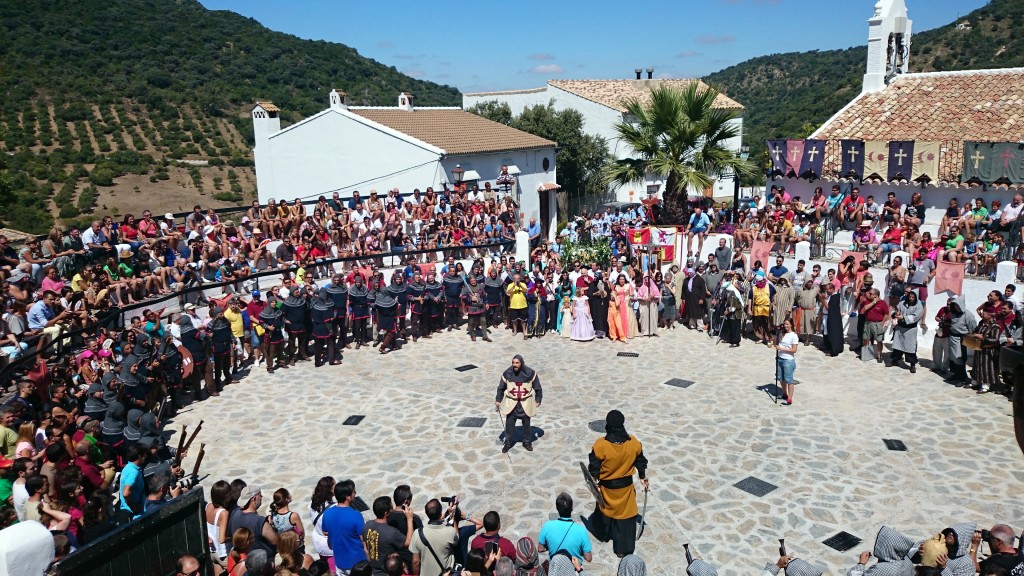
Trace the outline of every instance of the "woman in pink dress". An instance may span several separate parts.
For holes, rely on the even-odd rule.
[[[571,330],[571,339],[578,341],[589,341],[595,339],[595,332],[590,312],[588,299],[582,287],[577,287],[576,292],[576,298],[572,312],[573,318]]]

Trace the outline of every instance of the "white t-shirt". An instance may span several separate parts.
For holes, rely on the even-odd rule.
[[[25,505],[29,497],[29,495],[25,487],[24,483],[21,484],[15,483],[12,485],[13,503],[19,521],[25,521]]]
[[[1002,216],[1009,222],[1016,220],[1019,215],[1024,208],[1024,203],[1016,207],[1011,204],[1004,206],[1002,212]],[[84,232],[83,234],[83,241],[84,239]]]
[[[785,334],[780,341],[780,348],[778,355],[780,359],[784,359],[791,360],[795,359],[794,353],[789,352],[785,352],[781,350],[782,347],[789,348],[797,347],[799,343],[799,337],[797,333],[792,331]]]

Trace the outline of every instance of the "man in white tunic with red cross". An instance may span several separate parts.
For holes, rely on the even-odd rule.
[[[532,443],[533,437],[531,425],[531,419],[541,405],[543,395],[540,381],[535,371],[527,367],[521,355],[515,355],[512,361],[511,367],[505,370],[500,380],[497,390],[495,405],[501,415],[505,416],[505,438],[502,453],[506,453],[512,448],[512,434],[517,418],[523,421],[523,447],[530,452],[533,448]]]

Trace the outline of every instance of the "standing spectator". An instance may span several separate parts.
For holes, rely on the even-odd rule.
[[[470,550],[479,549],[484,549],[487,543],[496,543],[502,556],[509,557],[514,557],[516,553],[515,547],[510,540],[500,535],[501,522],[499,513],[493,510],[486,513],[483,519],[484,533],[479,535],[473,539],[470,545]]]
[[[262,503],[262,493],[260,487],[253,485],[245,485],[241,490],[237,505],[230,512],[228,522],[228,531],[233,534],[239,528],[246,528],[253,533],[253,543],[250,552],[258,549],[266,552],[269,557],[273,557],[276,553],[277,533],[272,525],[267,521],[267,516],[262,515],[258,511]]]
[[[447,568],[451,568],[454,555],[458,545],[458,526],[447,526],[444,519],[455,514],[456,507],[454,502],[450,503],[447,513],[442,516],[442,507],[440,501],[432,498],[425,506],[425,511],[428,521],[426,525],[417,530],[409,548],[412,553],[412,573],[422,576],[439,576]]]
[[[366,550],[363,543],[364,522],[361,514],[350,506],[356,495],[355,483],[351,480],[344,480],[335,484],[334,491],[335,504],[325,510],[321,521],[322,531],[333,554],[335,569],[339,574],[350,572],[357,563],[367,561]]]
[[[145,495],[145,484],[141,467],[147,458],[149,450],[139,444],[133,444],[128,448],[126,456],[127,462],[121,472],[118,495],[119,507],[116,517],[117,525],[125,525],[136,515],[142,513]]]
[[[374,576],[387,576],[385,563],[390,553],[408,551],[414,532],[413,525],[413,509],[408,506],[403,506],[403,510],[406,521],[406,535],[389,525],[387,519],[393,508],[391,498],[387,496],[382,496],[375,499],[372,507],[375,519],[364,526],[362,535],[367,554],[367,558],[373,568]]]
[[[794,329],[793,321],[787,317],[782,324],[776,347],[777,351],[776,378],[782,386],[783,405],[789,406],[793,403],[796,381],[794,376],[796,367],[795,356],[799,343],[799,336]]]
[[[880,291],[876,288],[870,288],[867,292],[867,297],[859,307],[859,316],[863,317],[865,322],[861,346],[874,345],[877,364],[883,362],[882,355],[883,343],[888,326],[890,309],[886,301],[881,298]],[[916,371],[913,367],[916,362],[916,354],[907,357],[912,367],[911,372]],[[910,352],[916,352],[916,347]]]
[[[562,492],[556,497],[555,504],[558,518],[547,522],[542,526],[538,539],[539,548],[541,552],[548,552],[550,557],[561,551],[566,552],[581,561],[592,562],[592,547],[588,532],[584,526],[575,523],[572,518],[573,508],[573,500],[569,494]]]

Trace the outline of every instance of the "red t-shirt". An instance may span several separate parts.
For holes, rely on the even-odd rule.
[[[516,552],[516,547],[511,541],[498,535],[489,536],[485,534],[480,534],[473,539],[469,549],[484,549],[487,542],[497,542],[502,556],[505,557],[515,558]]]
[[[864,197],[857,197],[856,199],[852,196],[847,196],[842,202],[842,206],[847,208],[851,207],[852,204],[856,204],[858,206],[863,206],[865,202]]]
[[[879,300],[874,306],[865,313],[867,323],[868,322],[883,322],[889,313],[889,305],[883,300]]]

